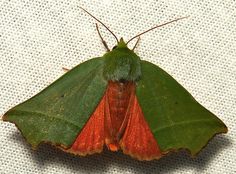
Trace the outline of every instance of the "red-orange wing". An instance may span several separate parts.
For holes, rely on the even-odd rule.
[[[108,98],[110,94],[108,89],[104,95],[104,96],[94,112],[89,119],[71,147],[65,151],[84,156],[89,154],[98,153],[102,151],[105,143],[110,151],[117,151],[120,146],[124,153],[136,158],[140,160],[146,160],[159,159],[162,155],[158,145],[144,117],[143,113],[136,97],[134,88],[129,89],[133,91],[130,97],[127,110],[125,117],[123,117],[124,125],[121,126],[121,134],[124,127],[124,132],[119,143],[120,144],[116,144],[115,137],[113,137],[112,130],[115,123],[111,120],[110,112],[110,107],[115,107],[109,105]]]
[[[105,95],[100,102],[96,109],[89,119],[71,147],[70,149],[66,150],[67,151],[76,154],[84,156],[90,154],[96,153],[100,153],[103,149],[105,136],[104,134],[104,130],[105,108]]]
[[[148,160],[159,159],[162,155],[156,140],[155,139],[146,121],[145,120],[143,113],[137,99],[136,95],[134,94],[131,99],[130,101],[129,108],[129,112],[126,114],[129,114],[129,117],[126,129],[122,138],[120,142],[120,145],[124,153],[129,155],[140,160]]]

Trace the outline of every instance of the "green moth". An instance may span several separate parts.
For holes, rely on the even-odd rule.
[[[149,62],[143,60],[134,52],[137,42],[132,50],[126,46],[130,41],[149,31],[172,22],[182,19],[180,18],[152,28],[132,38],[126,43],[122,38],[119,41],[116,36],[99,20],[83,9],[111,32],[117,41],[117,45],[110,50],[98,31],[100,37],[107,51],[102,57],[94,58],[83,63],[70,70],[52,84],[36,95],[6,112],[3,117],[4,121],[12,122],[18,127],[22,134],[33,147],[37,147],[41,143],[49,143],[67,152],[83,156],[102,152],[105,147],[112,151],[116,151],[120,150],[129,155],[139,160],[149,160],[158,159],[170,152],[182,149],[187,149],[194,156],[201,150],[214,135],[227,132],[227,127],[222,121],[196,101],[179,83],[163,70],[159,67]]]

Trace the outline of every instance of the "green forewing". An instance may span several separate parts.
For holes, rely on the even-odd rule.
[[[202,149],[206,144],[215,134],[228,131],[223,122],[213,114],[198,103],[182,86],[163,70],[155,65],[145,61],[141,61],[141,69],[142,73],[141,80],[137,82],[137,86],[136,93],[143,112],[146,119],[162,151],[167,153],[169,151],[183,148],[188,149],[193,156]]]
[[[76,137],[98,104],[102,97],[106,88],[107,83],[102,76],[103,70],[104,58],[94,58],[77,66],[53,83],[48,87],[38,94],[25,102],[16,106],[5,114],[3,119],[9,121],[14,122],[21,131],[28,142],[34,146],[36,146],[41,142],[45,141],[54,144],[59,144],[67,147],[72,144]]]

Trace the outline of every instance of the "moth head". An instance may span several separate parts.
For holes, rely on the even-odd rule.
[[[121,38],[119,42],[118,41],[117,45],[116,45],[111,49],[113,50],[121,48],[128,48],[126,43],[125,42],[123,38]]]

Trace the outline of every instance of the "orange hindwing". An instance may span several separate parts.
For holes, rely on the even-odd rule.
[[[153,135],[145,119],[141,108],[138,102],[137,98],[135,94],[135,82],[115,82],[109,81],[109,83],[105,93],[102,99],[97,107],[85,125],[82,130],[78,135],[75,141],[71,147],[67,150],[73,154],[84,155],[102,152],[104,144],[106,144],[108,149],[112,151],[116,151],[122,149],[124,153],[129,155],[140,160],[146,160],[159,159],[162,155],[156,140]]]

